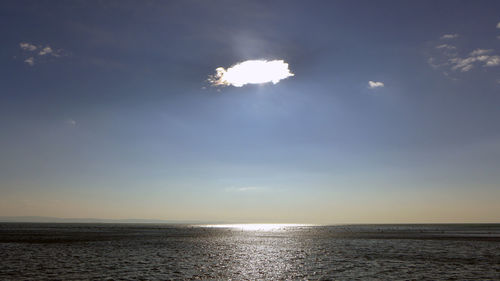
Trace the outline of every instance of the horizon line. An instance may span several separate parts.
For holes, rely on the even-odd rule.
[[[500,221],[465,221],[459,222],[455,221],[441,222],[432,221],[410,222],[351,222],[352,223],[346,222],[315,223],[293,222],[276,221],[272,222],[268,221],[264,222],[244,220],[219,221],[215,220],[176,219],[158,219],[136,218],[122,218],[118,219],[106,218],[72,218],[45,216],[0,216],[0,223],[104,223],[119,223],[162,224],[183,224],[200,225],[213,224],[217,225],[234,224],[277,224],[319,226],[357,225],[407,225],[430,224],[500,224]]]

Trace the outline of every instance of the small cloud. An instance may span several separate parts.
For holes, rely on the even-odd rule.
[[[456,47],[452,45],[444,44],[442,44],[437,46],[436,45],[436,49],[456,49]]]
[[[40,56],[49,55],[56,57],[66,56],[68,55],[67,52],[62,49],[59,49],[55,50],[51,47],[47,45],[47,46],[42,49],[39,53]]]
[[[26,42],[22,42],[20,43],[19,44],[21,49],[28,51],[33,51],[37,49],[37,46],[34,45]]]
[[[36,46],[37,45],[27,42],[20,42],[19,46],[24,52],[22,56],[24,58],[24,62],[32,66],[33,66],[36,58],[37,63],[43,63],[49,61],[46,59],[42,59],[42,57],[52,57],[57,58],[70,55],[65,50],[61,49],[55,49],[48,45],[44,47],[40,45]],[[38,50],[38,52],[34,52]],[[30,52],[32,53],[25,53]]]
[[[447,65],[447,62],[443,62],[433,57],[429,57],[427,61],[427,62],[432,68],[437,69],[443,66]],[[445,71],[443,74],[447,75]]]
[[[370,81],[368,83],[368,87],[371,89],[380,88],[378,87],[383,87],[386,85],[382,82]]]
[[[246,192],[257,191],[264,190],[264,188],[255,186],[249,186],[245,187],[234,187],[226,188],[225,191],[228,192]]]
[[[458,34],[454,33],[456,34],[445,34],[441,36],[441,39],[453,39],[458,37],[460,35]]]
[[[486,66],[496,66],[500,65],[500,56],[496,55],[495,56],[491,56],[486,59],[485,67]]]
[[[429,57],[427,61],[430,66],[434,68],[438,68],[440,65],[435,63],[435,58],[431,57]]]
[[[459,70],[462,72],[466,72],[472,69],[475,63],[482,63],[484,67],[491,67],[500,65],[500,56],[496,55],[486,55],[492,52],[492,50],[476,49],[470,53],[470,56],[465,58],[454,58],[450,59],[451,64],[454,65],[450,68],[453,70]]]
[[[477,50],[473,50],[470,54],[472,56],[478,56],[491,53],[492,52],[494,51],[490,49],[475,49]]]
[[[473,67],[474,62],[478,61],[477,60],[477,58],[473,57],[469,57],[464,59],[462,58],[454,58],[450,59],[450,61],[453,65],[454,64],[451,68],[453,70],[459,70],[463,72],[466,72],[472,69]]]
[[[44,56],[42,55],[52,54],[53,52],[52,48],[50,46],[46,46],[46,47],[42,49],[39,53],[39,55]]]
[[[69,126],[73,127],[77,125],[75,124],[77,124],[75,120],[71,119],[66,119],[64,123]]]
[[[452,45],[444,43],[441,41],[436,41],[432,44],[434,47],[428,51],[428,57],[427,62],[432,68],[441,70],[443,74],[453,79],[453,72],[468,72],[479,66],[488,67],[500,66],[500,57],[495,49],[486,49],[476,48],[465,52],[459,48],[461,47],[454,44]],[[440,39],[452,39],[458,37],[458,34],[445,34],[440,37]]]
[[[500,29],[500,22],[498,22],[496,26],[496,28]]]
[[[476,57],[478,61],[486,61],[491,57],[486,55],[480,55],[482,56],[478,56]]]
[[[237,87],[241,87],[247,84],[260,84],[272,82],[273,84],[277,84],[281,80],[295,75],[290,72],[288,63],[283,60],[274,60],[270,61],[264,60],[248,60],[236,64],[226,69],[219,67],[216,70],[216,74],[209,77],[208,81],[214,86],[227,86],[231,85]]]
[[[34,64],[34,58],[32,57],[28,57],[30,58],[25,59],[24,62],[31,66],[35,65]]]
[[[468,65],[463,66],[461,69],[462,72],[466,72],[472,69],[473,67],[473,65],[472,64],[468,64]]]

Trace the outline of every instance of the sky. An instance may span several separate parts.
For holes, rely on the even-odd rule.
[[[0,3],[0,216],[47,216],[71,218],[132,218],[234,222],[311,223],[500,222],[500,25],[500,1],[130,1],[5,1]],[[232,66],[247,61],[280,61],[287,72],[274,82],[252,84],[221,82],[219,74],[228,73]]]

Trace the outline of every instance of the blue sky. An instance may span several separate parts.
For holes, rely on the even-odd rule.
[[[302,223],[499,221],[500,177],[500,40],[500,3],[494,1],[239,1],[86,1],[3,1],[0,5],[1,56],[0,73],[0,216],[40,215],[63,217],[140,218],[249,222],[293,222]],[[206,81],[217,67],[226,67],[251,59],[285,60],[295,75],[275,84],[216,87]]]

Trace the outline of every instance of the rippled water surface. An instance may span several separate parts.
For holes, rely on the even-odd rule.
[[[389,280],[500,280],[500,224],[481,225],[369,225],[347,226],[310,226],[228,225],[224,226],[93,224],[31,224],[1,223],[0,228],[0,280],[154,280],[177,279],[256,279]]]

